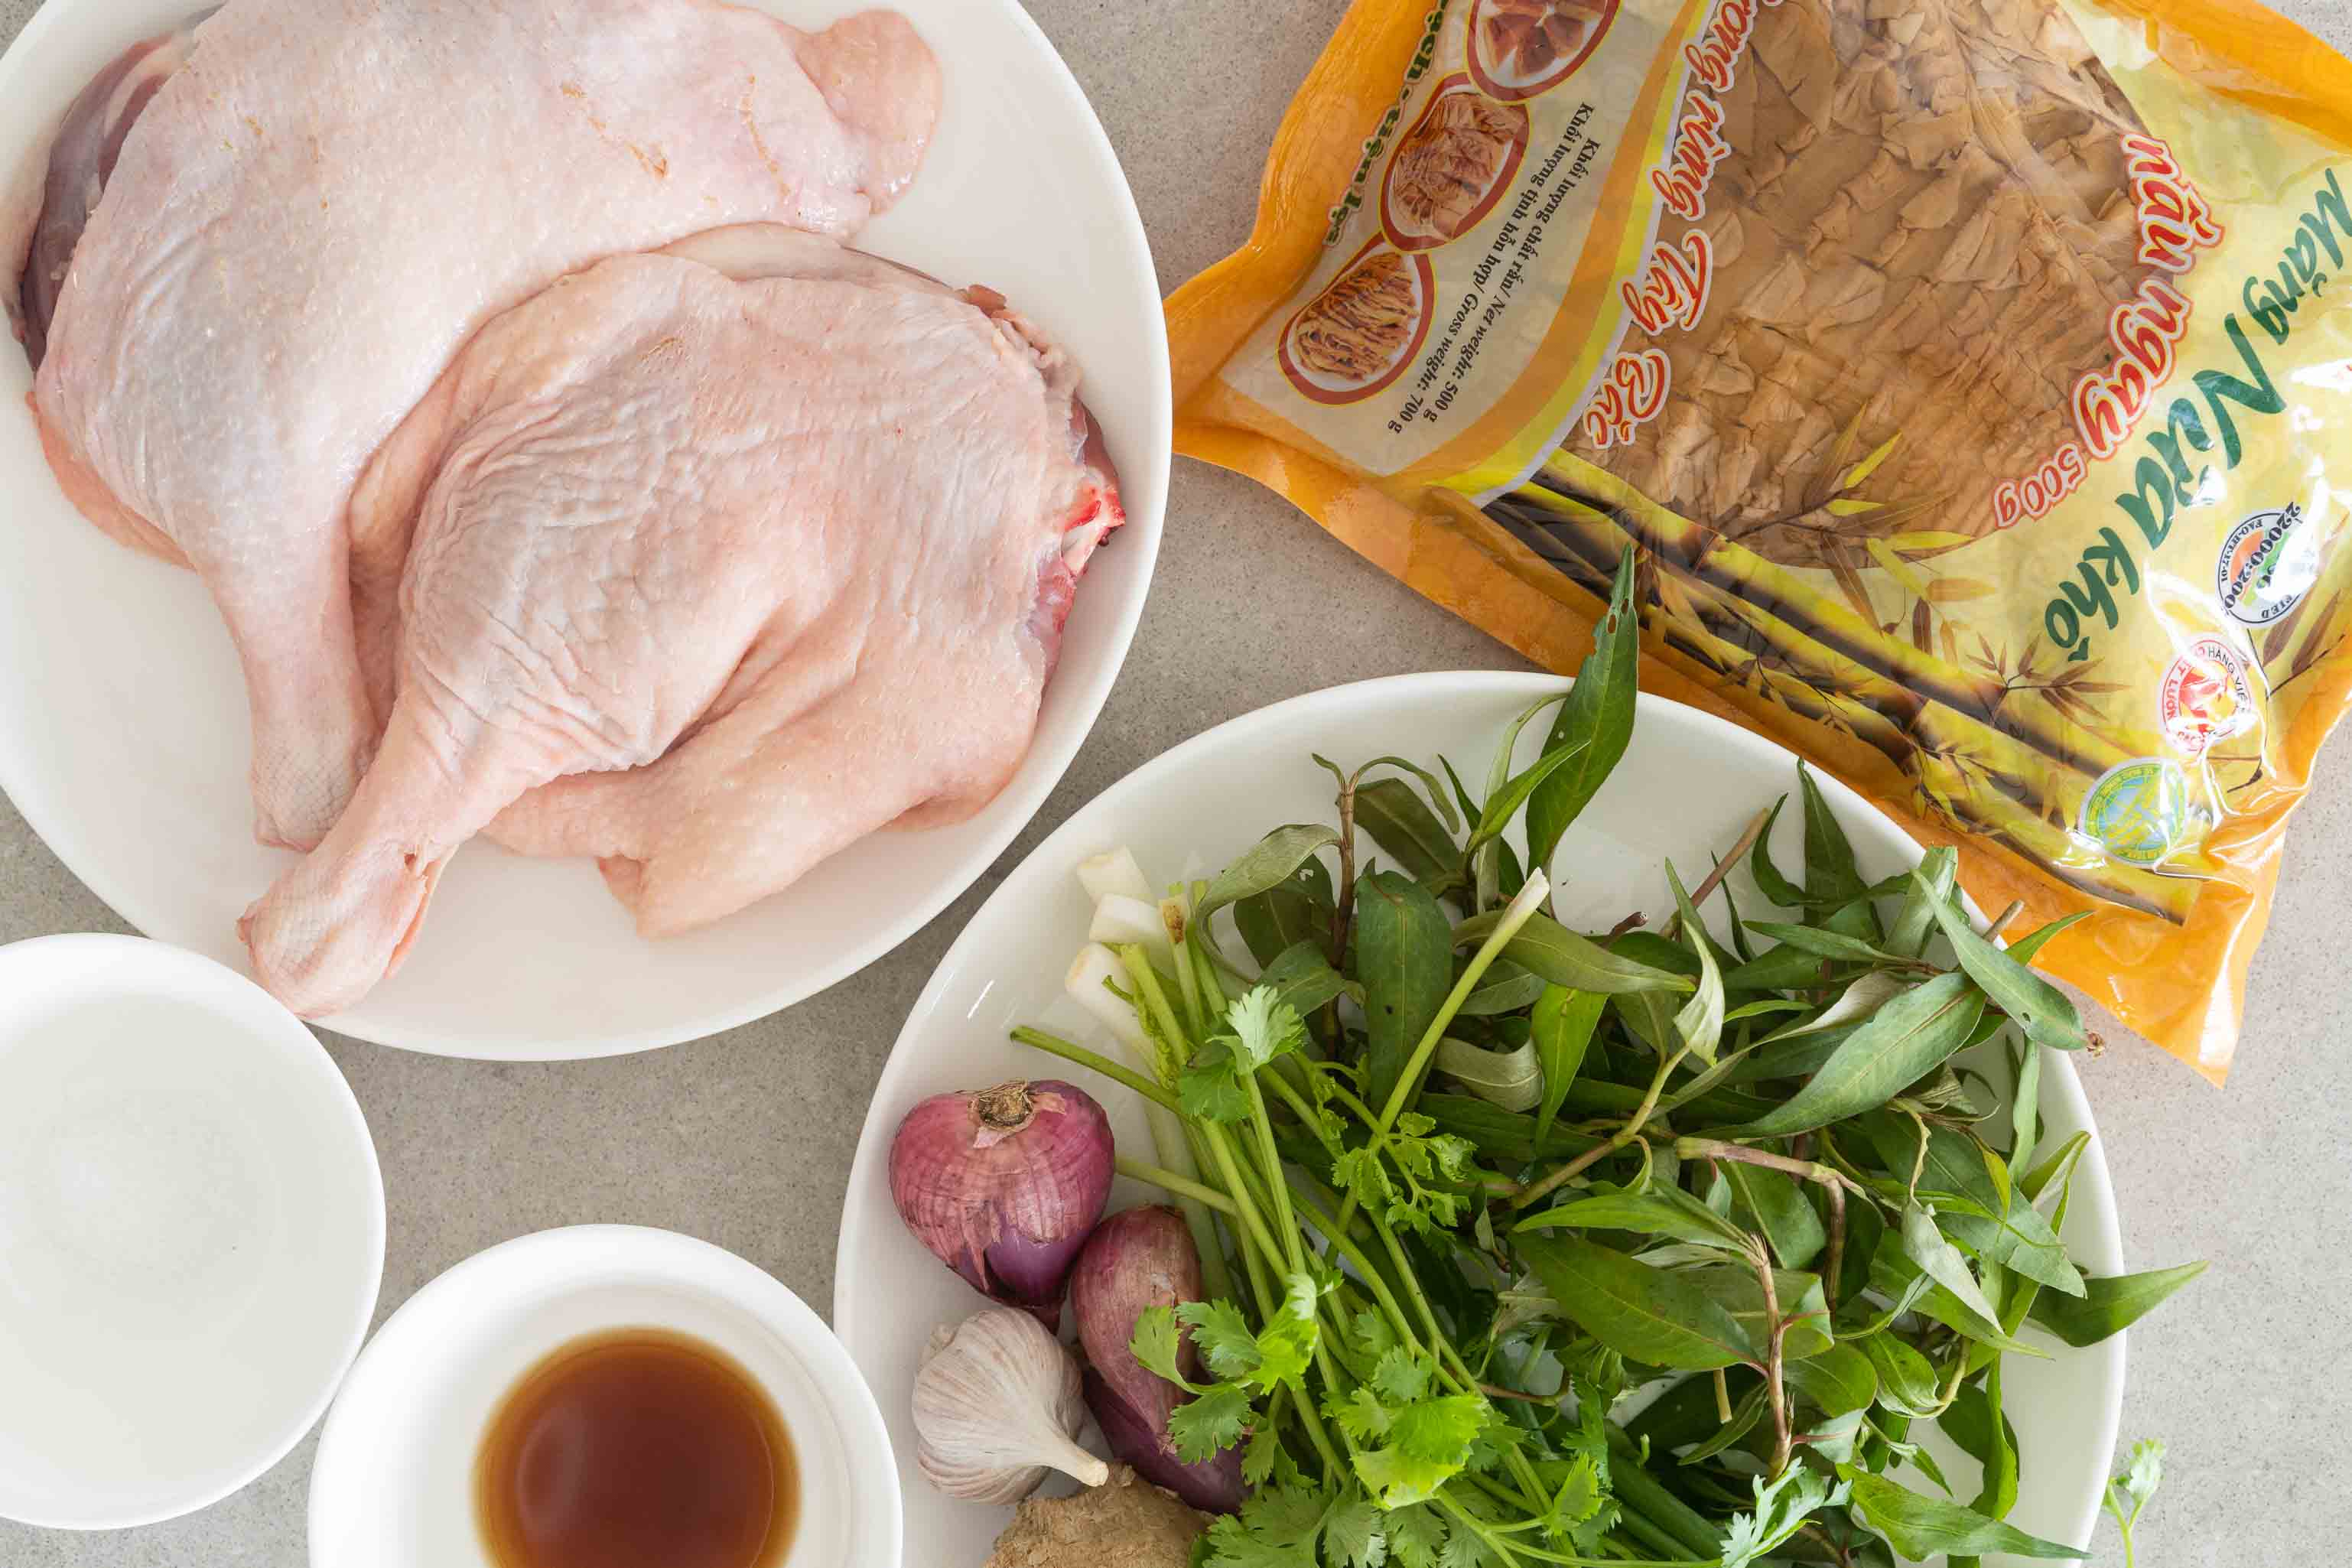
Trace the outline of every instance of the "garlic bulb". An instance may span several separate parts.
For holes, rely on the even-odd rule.
[[[1072,1357],[1034,1318],[1018,1309],[1000,1308],[980,1311],[956,1327],[935,1330],[915,1382],[912,1414],[919,1436],[917,1466],[933,1485],[950,1497],[1010,1505],[1038,1488],[1048,1468],[1058,1469],[1090,1487],[1108,1479],[1108,1467],[1073,1440],[1086,1415],[1080,1373]]]

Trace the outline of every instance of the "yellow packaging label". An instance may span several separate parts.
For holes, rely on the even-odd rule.
[[[1257,475],[1403,579],[1557,668],[1580,658],[1600,593],[1629,550],[1642,556],[1647,686],[1759,726],[1858,786],[1929,840],[1958,843],[1979,903],[2091,915],[2041,961],[2217,1079],[2233,1051],[2242,979],[2266,910],[2280,830],[2352,688],[2352,496],[2351,66],[2265,10],[2220,0],[1962,0],[1900,7],[1863,0],[1359,0],[1285,122],[1252,245],[1171,299],[1182,450]]]

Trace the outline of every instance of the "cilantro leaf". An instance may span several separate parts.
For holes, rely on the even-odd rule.
[[[1256,1371],[1262,1360],[1256,1337],[1251,1333],[1240,1310],[1228,1301],[1182,1303],[1174,1309],[1174,1316],[1191,1328],[1192,1342],[1215,1376],[1227,1381],[1245,1381]],[[1146,1364],[1165,1376],[1169,1375],[1147,1360]]]
[[[2131,1511],[2135,1517],[2147,1504],[2161,1483],[2163,1460],[2166,1450],[2162,1443],[2151,1440],[2135,1445],[2126,1471],[2115,1479],[2114,1484],[2133,1502]]]
[[[1374,1447],[1386,1437],[1391,1422],[1391,1412],[1370,1388],[1359,1387],[1350,1391],[1346,1397],[1327,1403],[1324,1413],[1359,1447]]]
[[[1198,1048],[1178,1079],[1178,1100],[1184,1112],[1196,1120],[1230,1124],[1246,1121],[1251,1113],[1250,1101],[1242,1079],[1244,1065],[1235,1057],[1232,1038],[1221,1036],[1205,1042]]]
[[[1457,1522],[1451,1526],[1445,1542],[1437,1557],[1437,1568],[1481,1568],[1491,1561],[1485,1544],[1474,1531],[1464,1528]]]
[[[1239,1443],[1249,1427],[1253,1412],[1247,1390],[1236,1384],[1216,1384],[1171,1411],[1167,1426],[1180,1458],[1189,1465],[1211,1460],[1220,1451]]]
[[[1358,1373],[1360,1380],[1370,1380],[1381,1359],[1400,1343],[1386,1316],[1368,1310],[1357,1311],[1348,1322],[1344,1349],[1350,1352],[1350,1369]]]
[[[1454,1227],[1471,1204],[1467,1185],[1473,1175],[1477,1147],[1465,1138],[1434,1132],[1435,1123],[1424,1114],[1407,1111],[1388,1132],[1376,1134],[1362,1147],[1342,1152],[1334,1159],[1334,1182],[1367,1209],[1381,1215],[1392,1226],[1428,1236]]]
[[[2109,1480],[2104,1505],[2117,1522],[2125,1550],[2126,1568],[2134,1568],[2137,1560],[2133,1531],[2143,1510],[2161,1482],[2164,1445],[2152,1440],[2141,1442],[2134,1447],[2126,1470]]]
[[[1370,1502],[1358,1498],[1335,1505],[1326,1519],[1323,1537],[1326,1559],[1332,1568],[1381,1568],[1388,1559],[1388,1542],[1380,1513]]]
[[[1232,1052],[1246,1069],[1253,1072],[1284,1055],[1298,1050],[1307,1037],[1304,1024],[1297,1011],[1271,986],[1258,985],[1230,1005],[1225,1017],[1230,1037]]]
[[[1820,1508],[1839,1506],[1848,1500],[1852,1487],[1801,1466],[1792,1466],[1769,1486],[1760,1475],[1752,1479],[1756,1504],[1751,1511],[1734,1515],[1727,1529],[1721,1559],[1722,1568],[1748,1568],[1795,1534]]]
[[[1260,1358],[1259,1365],[1249,1374],[1249,1382],[1267,1391],[1283,1383],[1301,1386],[1319,1339],[1318,1326],[1312,1319],[1302,1321],[1294,1317],[1286,1317],[1271,1325],[1257,1337],[1256,1346]]]
[[[1281,1445],[1272,1424],[1261,1422],[1253,1433],[1244,1450],[1243,1464],[1244,1480],[1253,1487],[1262,1487],[1270,1479],[1282,1453]]]
[[[1302,1559],[1297,1546],[1265,1541],[1251,1534],[1240,1517],[1227,1515],[1215,1520],[1202,1539],[1201,1562],[1208,1568],[1300,1568]]]
[[[1181,1369],[1181,1340],[1175,1313],[1166,1306],[1154,1306],[1139,1314],[1129,1349],[1142,1365],[1168,1381],[1197,1394],[1201,1387],[1187,1379]]]
[[[1471,1447],[1490,1418],[1491,1408],[1483,1397],[1474,1394],[1420,1400],[1397,1410],[1391,1417],[1391,1435],[1394,1447],[1412,1457],[1458,1469],[1466,1462]]]
[[[1443,1545],[1445,1532],[1443,1519],[1428,1507],[1412,1507],[1389,1513],[1385,1526],[1391,1557],[1402,1568],[1434,1568],[1436,1555]]]
[[[1355,1474],[1388,1510],[1413,1502],[1426,1502],[1461,1470],[1461,1465],[1442,1465],[1436,1460],[1419,1460],[1400,1448],[1367,1448],[1355,1455]]]
[[[1244,1505],[1241,1518],[1252,1534],[1271,1543],[1288,1546],[1311,1545],[1323,1527],[1332,1500],[1325,1495],[1302,1489],[1282,1489],[1257,1495]]]
[[[1408,1403],[1423,1397],[1434,1374],[1433,1363],[1416,1357],[1401,1346],[1392,1346],[1381,1357],[1374,1369],[1370,1381],[1375,1388],[1391,1403]]]

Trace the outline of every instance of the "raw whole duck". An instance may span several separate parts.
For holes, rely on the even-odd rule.
[[[34,401],[53,467],[76,505],[118,538],[196,569],[236,642],[252,710],[257,831],[264,840],[307,847],[334,824],[366,765],[381,725],[363,680],[351,590],[389,592],[401,562],[356,551],[348,506],[377,451],[481,325],[578,268],[729,224],[764,220],[846,237],[913,178],[938,109],[937,64],[902,17],[869,11],[811,35],[713,0],[234,0],[186,35],[145,45],[83,96],[58,140],[47,206],[29,240],[22,327],[38,359]]]
[[[893,821],[949,821],[992,798],[1024,754],[1078,573],[1121,511],[1066,359],[989,290],[958,292],[867,256],[773,225],[710,232],[658,254],[614,258],[569,278],[486,325],[391,438],[352,501],[352,531],[364,548],[405,560],[390,667],[371,673],[394,695],[383,743],[354,799],[320,846],[257,902],[244,924],[257,973],[277,995],[307,1015],[346,1006],[399,963],[449,854],[479,829],[528,853],[598,856],[610,886],[653,936],[717,919],[791,881],[834,849]]]

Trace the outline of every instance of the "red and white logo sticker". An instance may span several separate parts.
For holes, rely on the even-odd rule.
[[[2196,639],[2168,668],[2160,687],[2158,700],[2160,722],[2169,742],[2190,760],[2200,759],[2212,745],[2250,730],[2261,714],[2246,660],[2221,638],[2206,637]]]

